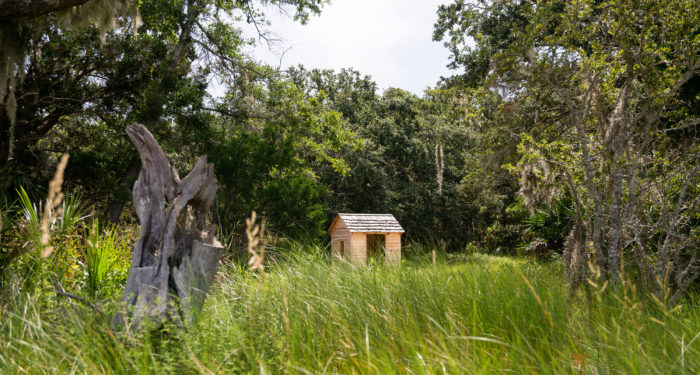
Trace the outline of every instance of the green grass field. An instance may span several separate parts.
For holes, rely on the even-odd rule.
[[[447,259],[442,257],[435,266],[428,261],[405,261],[401,267],[388,267],[375,263],[359,268],[331,263],[320,255],[306,255],[269,267],[265,276],[231,267],[222,267],[203,311],[194,325],[182,331],[171,326],[157,333],[137,335],[113,332],[109,329],[110,305],[102,305],[103,314],[63,299],[17,296],[0,314],[0,373],[206,373],[383,373],[489,373],[692,374],[700,372],[700,306],[691,302],[671,310],[650,303],[640,304],[640,298],[630,287],[604,294],[594,289],[591,304],[584,297],[568,297],[560,265],[481,255]]]

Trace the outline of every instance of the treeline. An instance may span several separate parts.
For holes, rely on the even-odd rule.
[[[0,103],[0,159],[3,196],[9,205],[21,185],[38,200],[59,154],[66,152],[72,156],[66,175],[66,187],[110,222],[133,221],[129,192],[141,165],[123,130],[128,123],[145,123],[180,170],[187,170],[198,155],[205,154],[215,166],[220,188],[213,217],[227,233],[240,233],[245,215],[257,209],[277,236],[320,239],[336,211],[394,213],[405,228],[408,241],[436,244],[457,251],[471,245],[485,251],[542,255],[563,254],[572,287],[592,276],[616,282],[625,263],[640,282],[662,300],[676,300],[699,282],[700,268],[698,120],[700,113],[700,15],[693,0],[552,2],[455,0],[439,7],[434,40],[443,41],[452,53],[450,64],[459,74],[442,80],[420,97],[396,88],[380,93],[371,78],[350,69],[337,72],[299,67],[280,72],[251,60],[244,52],[249,43],[237,27],[237,21],[263,25],[266,5],[285,6],[289,1],[143,2],[139,6],[142,23],[133,34],[134,19],[123,15],[116,29],[102,36],[98,28],[68,30],[55,26],[26,31],[26,69],[17,71],[17,87]],[[320,11],[321,1],[292,1],[298,20]],[[208,89],[215,80],[225,95],[211,98]]]
[[[132,18],[124,16],[116,29],[102,36],[99,28],[67,30],[54,24],[28,35],[27,68],[12,95],[17,98],[12,112],[3,110],[0,138],[3,198],[10,205],[22,186],[34,201],[40,201],[58,156],[66,152],[72,155],[65,176],[66,191],[82,200],[104,222],[134,222],[130,191],[141,165],[123,130],[131,122],[145,123],[180,170],[187,170],[198,155],[206,155],[215,166],[220,187],[214,215],[225,231],[240,234],[244,217],[254,210],[266,218],[269,228],[279,236],[319,239],[336,212],[383,212],[395,214],[407,230],[407,240],[459,249],[482,238],[502,222],[507,207],[514,202],[517,180],[493,163],[502,191],[495,194],[484,190],[485,180],[475,187],[469,174],[482,167],[476,155],[482,136],[469,123],[456,91],[437,89],[420,97],[396,88],[380,94],[371,78],[350,69],[337,72],[293,68],[282,73],[251,60],[242,52],[250,44],[227,15],[237,21],[243,13],[254,22],[264,22],[264,4],[230,2],[227,7],[198,1],[186,5],[144,1],[139,8],[142,23],[134,35]],[[301,18],[316,11],[315,2],[298,2]],[[220,97],[212,97],[208,90],[214,82],[226,92]],[[510,249],[517,244],[514,236],[501,248]]]

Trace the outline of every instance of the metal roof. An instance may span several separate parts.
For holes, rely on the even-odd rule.
[[[332,231],[339,219],[345,224],[350,232],[373,232],[396,233],[403,233],[405,232],[395,217],[391,214],[366,214],[344,213],[339,213],[331,225],[329,232]]]

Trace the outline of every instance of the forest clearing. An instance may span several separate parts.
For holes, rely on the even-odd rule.
[[[349,374],[525,373],[530,374],[698,374],[700,368],[700,13],[695,0],[105,0],[0,0],[0,374],[260,373]]]

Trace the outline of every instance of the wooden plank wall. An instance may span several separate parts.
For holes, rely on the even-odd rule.
[[[401,260],[401,233],[387,233],[385,243],[385,259],[387,264],[400,264]]]
[[[367,260],[367,244],[366,233],[351,233],[351,250],[349,254],[346,254],[346,258],[353,264],[366,264]]]
[[[343,241],[344,243],[344,256],[347,261],[351,248],[351,234],[348,229],[346,225],[339,219],[331,234],[332,250],[332,259],[337,260],[341,259],[340,248],[340,242]]]

